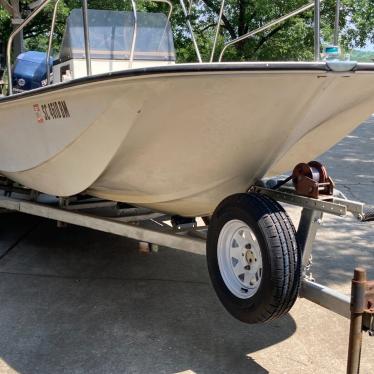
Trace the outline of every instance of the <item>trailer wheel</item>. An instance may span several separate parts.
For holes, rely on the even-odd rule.
[[[287,313],[293,305],[297,297],[300,283],[301,269],[301,255],[295,236],[295,230],[292,222],[280,204],[266,196],[256,193],[232,195],[221,202],[214,212],[209,226],[207,242],[207,256],[208,268],[211,280],[218,297],[229,313],[240,321],[247,323],[263,323],[280,317]]]

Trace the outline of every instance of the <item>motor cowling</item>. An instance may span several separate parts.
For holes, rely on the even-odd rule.
[[[13,92],[21,92],[41,87],[46,85],[47,72],[46,57],[46,53],[33,51],[29,51],[20,54],[16,59],[13,70],[12,74]],[[51,57],[49,64],[51,70],[53,61]]]

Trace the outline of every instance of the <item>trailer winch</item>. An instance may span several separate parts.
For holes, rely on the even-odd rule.
[[[317,199],[323,197],[332,197],[334,190],[334,184],[332,180],[328,175],[326,167],[320,163],[316,161],[312,161],[308,163],[301,163],[296,166],[293,171],[292,176],[292,180],[297,194],[300,195]]]

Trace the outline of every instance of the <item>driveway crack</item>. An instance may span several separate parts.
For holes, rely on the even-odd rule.
[[[0,255],[0,261],[6,257],[17,245],[25,239],[36,229],[39,224],[40,223],[38,223],[34,225],[26,231],[19,237],[18,236],[17,240],[6,249],[5,252]]]

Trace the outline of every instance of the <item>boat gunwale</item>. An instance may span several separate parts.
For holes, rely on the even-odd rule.
[[[22,99],[77,86],[83,86],[87,84],[95,83],[114,79],[160,75],[192,73],[213,73],[257,71],[260,72],[273,72],[296,71],[294,72],[306,71],[333,72],[326,62],[238,62],[234,63],[197,63],[156,66],[123,70],[83,77],[64,82],[14,94],[9,96],[0,97],[0,104],[15,101]],[[357,71],[374,71],[374,63],[367,63],[365,64],[357,64],[354,70],[343,73],[351,73]]]

